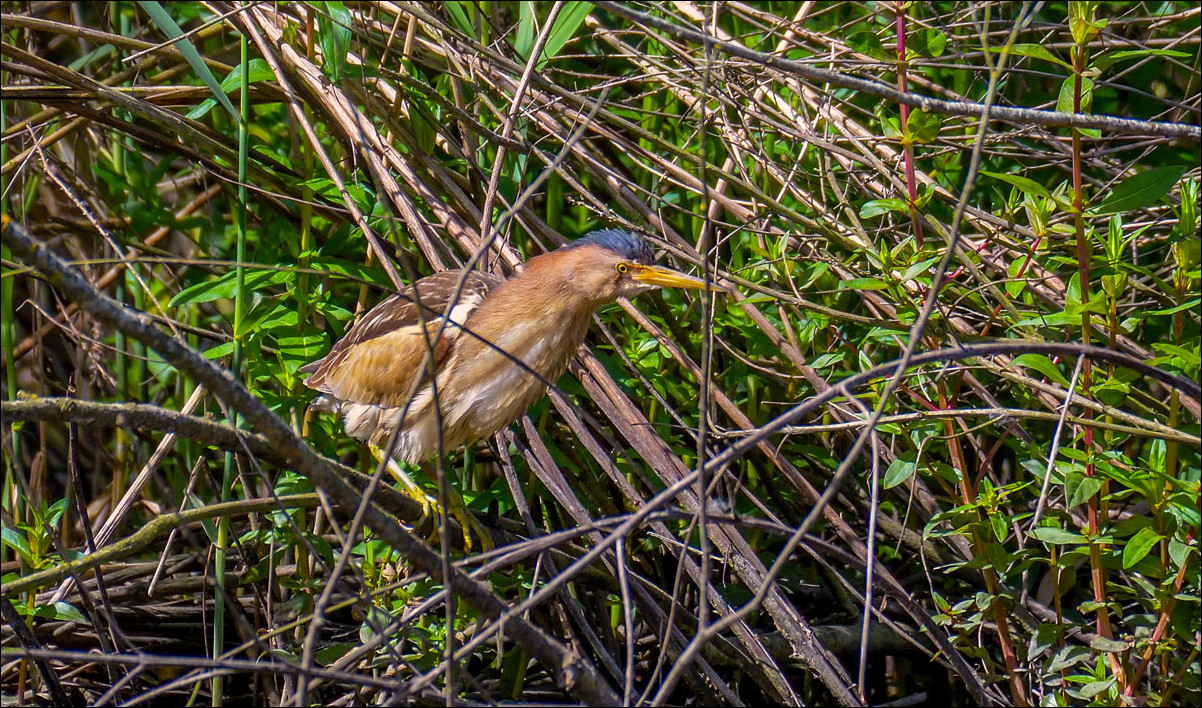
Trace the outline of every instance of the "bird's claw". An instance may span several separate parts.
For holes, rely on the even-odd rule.
[[[440,539],[437,519],[441,517],[441,506],[438,499],[428,493],[405,472],[396,461],[388,458],[387,465],[389,472],[404,488],[408,496],[422,506],[422,516],[417,528],[423,527],[428,519],[434,520],[433,529],[428,539],[432,542]],[[462,530],[464,551],[470,553],[473,547],[472,533],[479,537],[481,548],[486,551],[491,550],[493,546],[491,534],[474,516],[466,506],[462,497],[455,489],[451,488],[448,492],[448,511],[458,522]],[[379,459],[384,457],[382,451],[372,445],[372,452]]]

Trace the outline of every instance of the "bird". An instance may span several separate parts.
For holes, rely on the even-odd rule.
[[[310,375],[304,384],[320,393],[310,410],[340,413],[346,435],[367,442],[375,458],[389,463],[396,460],[413,466],[488,436],[513,422],[561,376],[585,339],[593,313],[608,303],[664,287],[703,290],[720,289],[706,281],[656,264],[654,251],[647,241],[627,230],[598,229],[557,249],[529,259],[522,271],[508,279],[476,270],[446,270],[421,278],[403,291],[388,296],[368,312],[321,358],[298,369]],[[391,464],[391,472],[415,497],[424,493],[402,470]],[[419,499],[428,508],[434,502],[428,495]],[[465,542],[470,545],[465,522]]]

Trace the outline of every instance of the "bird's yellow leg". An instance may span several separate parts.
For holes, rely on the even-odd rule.
[[[384,460],[389,473],[404,487],[407,494],[423,508],[423,520],[429,517],[440,509],[438,499],[425,491],[402,467],[396,460],[385,456],[384,450],[373,444],[369,444],[370,451],[377,460]],[[473,544],[471,536],[472,531],[479,537],[483,550],[491,550],[492,546],[491,534],[477,521],[467,508],[463,499],[457,490],[449,486],[448,491],[448,511],[460,524],[464,539],[464,551],[471,552]],[[438,537],[437,524],[431,538]]]

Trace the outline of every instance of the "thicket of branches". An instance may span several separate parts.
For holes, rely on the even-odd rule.
[[[3,235],[3,691],[20,701],[261,703],[469,702],[700,703],[1196,704],[1200,698],[1199,216],[1200,16],[1195,3],[446,3],[1,3]],[[448,453],[440,467],[493,539],[466,547],[452,518],[440,544],[419,505],[382,482],[373,460],[332,418],[304,419],[313,395],[299,373],[393,287],[463,262],[500,273],[599,226],[644,233],[675,267],[720,281],[729,294],[656,293],[602,310],[570,372],[527,415],[487,443]],[[437,494],[433,465],[417,476]]]

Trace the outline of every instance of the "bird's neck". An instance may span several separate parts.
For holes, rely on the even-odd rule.
[[[556,376],[576,352],[586,335],[592,314],[606,301],[588,297],[588,285],[579,282],[577,274],[585,270],[576,268],[572,258],[538,258],[529,261],[524,271],[499,286],[473,313],[469,326],[481,337],[538,369]]]

